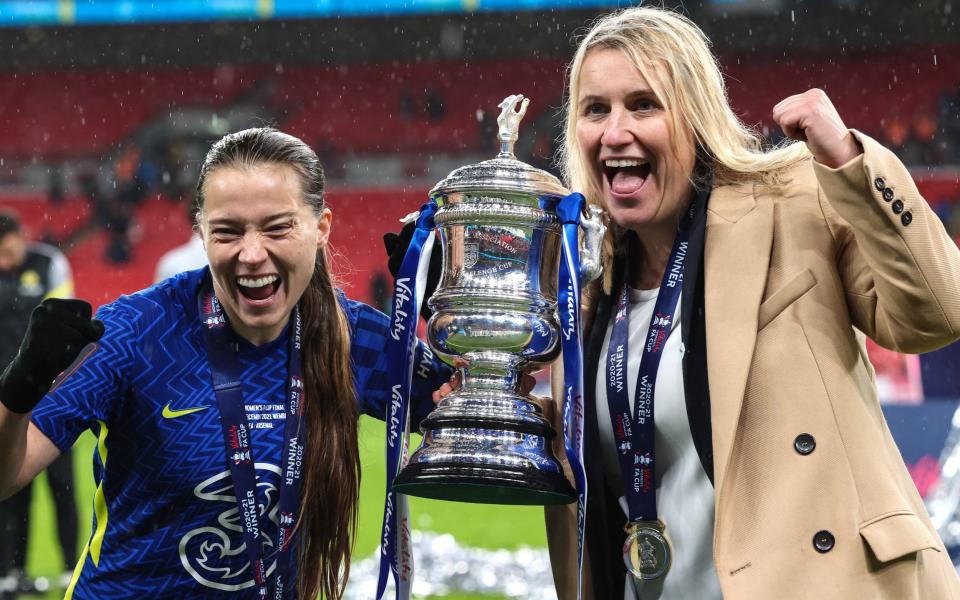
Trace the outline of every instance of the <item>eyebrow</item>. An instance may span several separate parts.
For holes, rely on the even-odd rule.
[[[600,96],[594,95],[589,95],[582,98],[578,101],[578,105],[583,106],[581,105],[592,103],[597,101],[604,100],[604,98]]]
[[[644,96],[651,97],[659,101],[659,97],[651,87],[640,87],[631,91],[626,94],[626,98],[631,99]],[[607,96],[593,95],[588,95],[579,100],[578,106],[595,102],[602,102],[607,100]]]
[[[296,215],[296,211],[289,211],[281,213],[268,216],[259,223],[264,224],[294,218]],[[212,226],[223,225],[236,225],[241,223],[241,220],[229,217],[221,217],[208,220],[208,224]]]

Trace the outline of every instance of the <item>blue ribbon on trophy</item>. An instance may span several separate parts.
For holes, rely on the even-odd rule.
[[[395,598],[405,600],[410,597],[413,573],[413,559],[410,544],[409,515],[406,495],[397,493],[393,489],[394,479],[407,460],[409,420],[409,400],[415,353],[417,322],[423,298],[435,234],[434,216],[437,206],[433,201],[421,206],[415,230],[395,280],[391,309],[391,325],[386,347],[391,397],[389,412],[386,416],[387,428],[386,451],[386,495],[381,540],[381,557],[376,599],[384,597],[390,573],[395,582]]]
[[[585,199],[580,193],[573,193],[561,199],[555,211],[562,225],[562,249],[559,270],[558,309],[561,325],[561,342],[564,372],[564,395],[563,416],[565,451],[574,476],[578,501],[577,510],[578,533],[577,562],[578,566],[577,587],[577,599],[581,597],[582,560],[587,494],[587,484],[583,463],[583,386],[580,293],[581,266],[578,248],[580,216],[585,208]]]

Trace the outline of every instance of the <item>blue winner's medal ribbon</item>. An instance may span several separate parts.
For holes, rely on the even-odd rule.
[[[629,294],[625,276],[620,294],[608,348],[606,387],[608,405],[629,515],[629,521],[625,528],[628,535],[623,547],[624,562],[630,573],[638,579],[650,580],[662,577],[670,569],[672,549],[662,521],[657,518],[656,494],[654,396],[660,361],[675,318],[682,289],[684,266],[693,211],[691,206],[680,224],[661,283],[641,358],[634,397],[635,405],[631,416],[625,378],[629,336]]]
[[[396,583],[396,598],[409,598],[412,575],[405,496],[392,491],[393,482],[405,459],[407,444],[408,405],[413,364],[416,322],[420,309],[433,244],[435,203],[430,202],[421,208],[416,229],[396,278],[393,298],[390,335],[387,341],[387,364],[391,367],[390,380],[392,399],[390,411],[387,417],[387,495],[385,505],[377,599],[383,598],[391,571]],[[563,227],[558,302],[563,329],[562,344],[565,370],[564,429],[566,453],[575,477],[578,496],[578,599],[580,595],[579,579],[582,562],[587,485],[583,467],[583,429],[581,320],[580,313],[580,264],[578,250],[579,219],[586,203],[581,194],[572,194],[558,201],[556,212]]]
[[[558,310],[562,329],[561,342],[564,371],[564,396],[563,415],[565,451],[574,476],[578,498],[577,516],[578,528],[577,567],[577,599],[582,595],[582,566],[587,494],[587,483],[583,463],[583,386],[580,295],[580,282],[581,268],[578,248],[579,220],[585,206],[585,199],[580,193],[573,193],[561,199],[555,210],[562,226],[562,249],[559,269]]]
[[[386,495],[381,540],[381,555],[376,600],[382,599],[391,573],[395,583],[395,598],[404,600],[410,597],[413,573],[413,564],[410,546],[409,520],[406,496],[393,491],[393,482],[406,461],[408,445],[409,400],[416,344],[416,325],[422,302],[435,234],[434,215],[437,209],[435,202],[428,202],[421,207],[413,235],[395,280],[390,329],[386,348],[389,373],[388,381],[391,392],[391,404],[387,415],[386,466]]]
[[[213,379],[214,390],[219,409],[226,454],[233,481],[246,550],[250,561],[259,598],[279,600],[297,597],[296,584],[288,580],[293,571],[292,532],[298,517],[300,488],[306,436],[302,428],[303,398],[302,366],[301,362],[302,326],[299,308],[294,308],[288,360],[288,394],[284,432],[284,444],[278,508],[279,516],[275,568],[269,570],[265,565],[262,543],[263,532],[258,504],[255,465],[249,425],[243,401],[240,366],[233,351],[236,341],[227,325],[225,316],[208,277],[202,286],[198,299],[203,335]],[[269,594],[271,573],[273,594]]]

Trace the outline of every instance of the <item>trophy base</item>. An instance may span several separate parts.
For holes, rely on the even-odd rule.
[[[407,495],[442,500],[489,504],[520,505],[548,505],[567,504],[577,500],[576,492],[562,474],[537,471],[525,471],[500,467],[490,468],[452,463],[422,463],[408,465],[401,471],[394,484],[394,491]]]

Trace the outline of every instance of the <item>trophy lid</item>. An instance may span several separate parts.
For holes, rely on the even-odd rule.
[[[450,193],[465,192],[504,192],[534,195],[567,196],[570,192],[562,184],[558,178],[549,173],[518,160],[513,153],[513,147],[518,137],[519,124],[525,113],[530,99],[518,94],[505,98],[498,106],[502,109],[498,121],[498,137],[501,147],[499,155],[495,158],[478,163],[457,168],[444,179],[435,185],[430,192],[430,197],[436,199]],[[522,102],[519,110],[515,110],[517,104]]]

